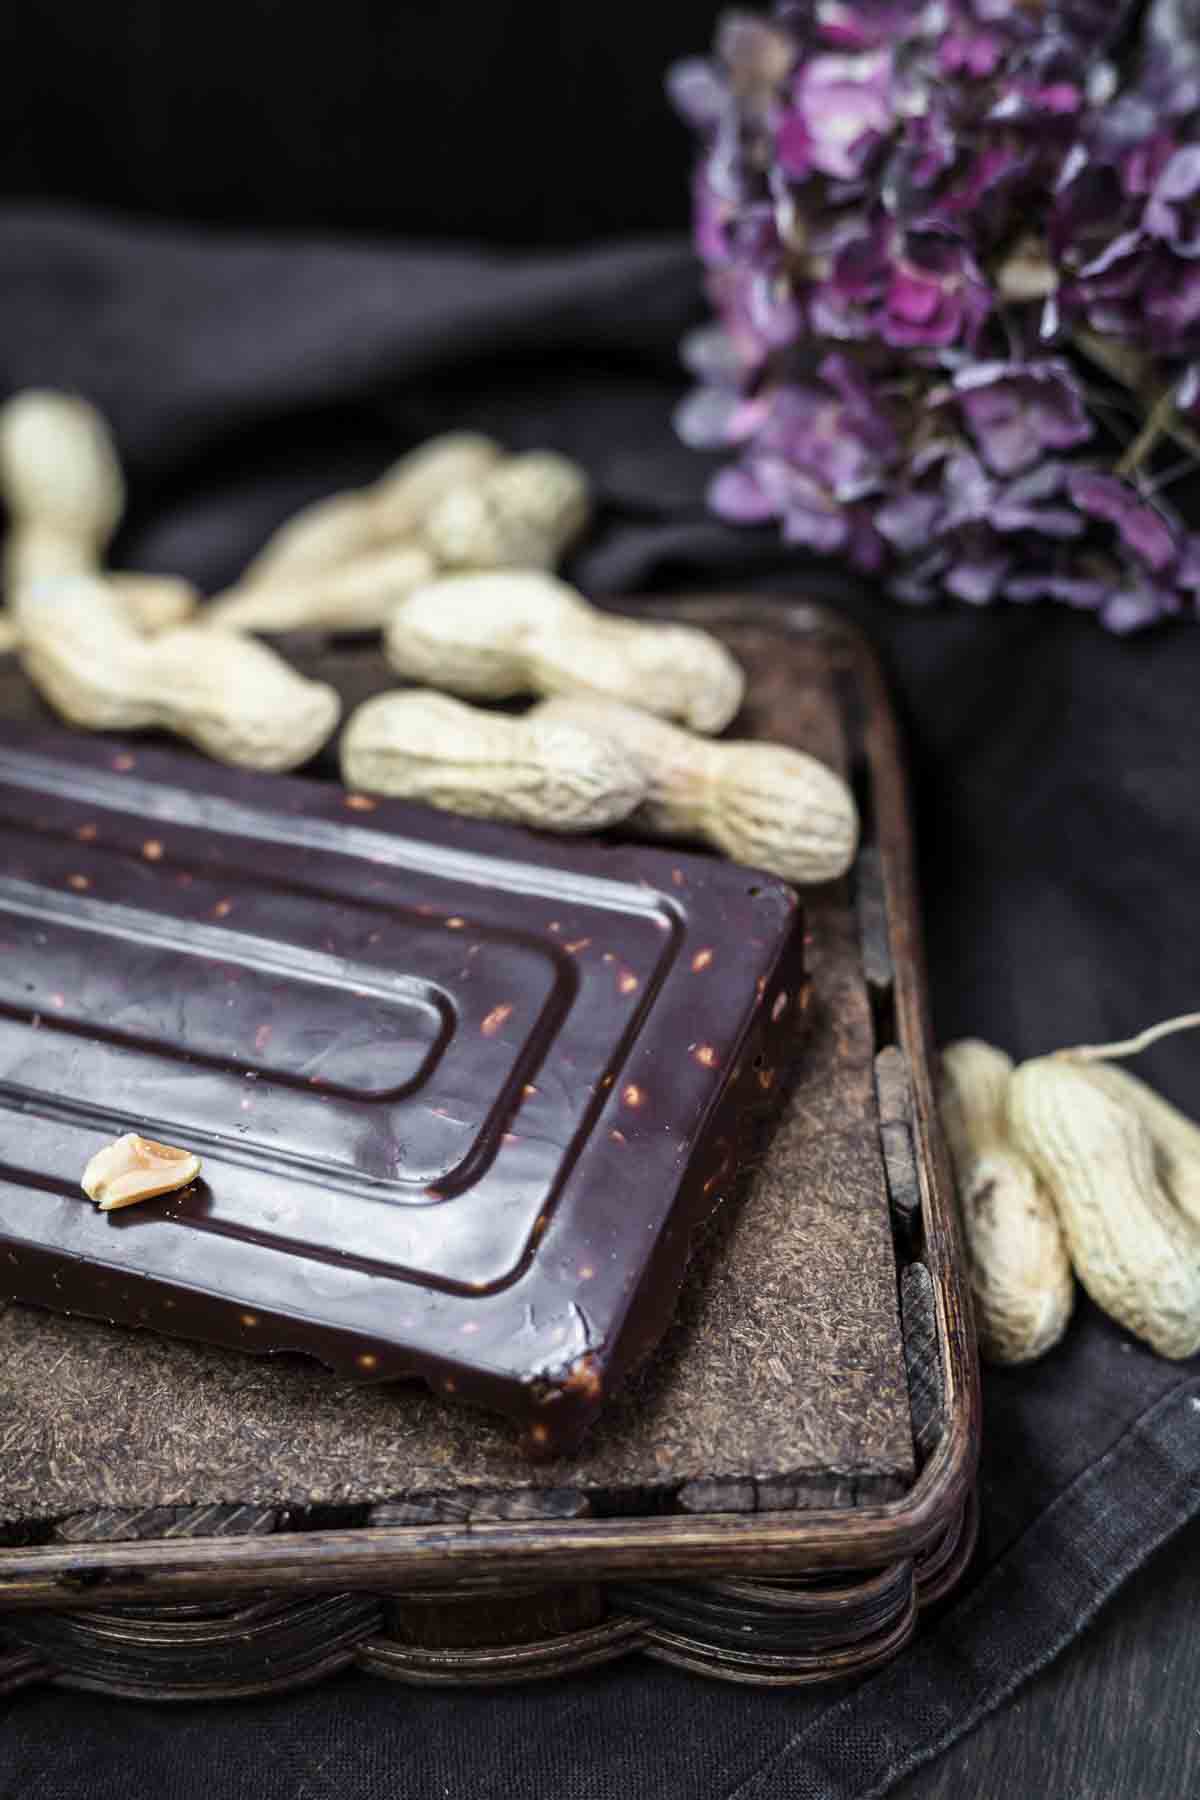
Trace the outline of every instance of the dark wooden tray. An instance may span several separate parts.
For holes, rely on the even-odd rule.
[[[578,1669],[635,1651],[728,1679],[782,1684],[824,1680],[890,1656],[912,1635],[918,1612],[952,1587],[971,1551],[978,1428],[977,1372],[952,1189],[933,1106],[929,1036],[905,794],[895,729],[877,665],[862,639],[833,614],[805,606],[721,598],[655,606],[660,615],[703,623],[726,639],[751,675],[743,733],[811,748],[852,775],[863,811],[865,841],[851,878],[807,896],[812,994],[780,1125],[741,1195],[697,1246],[676,1325],[572,1458],[530,1466],[509,1427],[409,1388],[355,1389],[301,1358],[257,1359],[12,1306],[0,1311],[0,1409],[8,1452],[0,1471],[0,1688],[38,1679],[155,1699],[264,1692],[312,1681],[351,1662],[411,1682],[503,1682]],[[295,639],[288,654],[337,684],[350,705],[394,682],[375,651]],[[39,710],[11,663],[0,665],[0,713],[35,718]]]

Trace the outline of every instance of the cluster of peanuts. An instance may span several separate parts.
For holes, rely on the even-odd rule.
[[[1164,1357],[1181,1360],[1200,1351],[1200,1128],[1138,1078],[1112,1064],[1111,1058],[1137,1053],[1168,1032],[1200,1023],[1198,1015],[1158,1025],[1126,1043],[1064,1050],[1014,1066],[1007,1054],[977,1039],[960,1040],[943,1050],[940,1107],[957,1181],[981,1351],[991,1362],[1024,1363],[1041,1356],[1062,1338],[1072,1313],[1076,1277],[1101,1310]]]
[[[648,836],[693,838],[801,885],[829,881],[848,869],[858,844],[858,815],[847,783],[811,756],[790,748],[717,739],[741,708],[745,677],[716,637],[684,625],[638,621],[599,611],[553,572],[591,518],[590,484],[578,465],[551,450],[512,455],[480,433],[452,432],[412,450],[368,488],[329,495],[282,524],[231,589],[205,601],[186,580],[106,570],[104,561],[124,509],[124,481],[111,434],[98,412],[80,397],[33,389],[0,407],[0,488],[10,523],[3,564],[9,612],[0,618],[0,648],[15,648],[28,677],[62,718],[81,729],[171,731],[225,763],[272,771],[299,768],[326,744],[340,724],[340,698],[329,684],[304,678],[263,638],[295,631],[381,633],[388,662],[410,685],[367,701],[346,724],[340,746],[342,775],[349,788],[410,798],[457,812],[572,833],[624,823]],[[487,702],[534,699],[523,716],[488,709]]]

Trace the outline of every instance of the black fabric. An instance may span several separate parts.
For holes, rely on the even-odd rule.
[[[596,479],[602,514],[573,571],[593,591],[733,589],[811,595],[850,612],[881,647],[908,735],[936,1023],[943,1038],[975,1031],[1020,1054],[1119,1035],[1198,1002],[1200,961],[1192,915],[1200,865],[1194,698],[1200,682],[1200,630],[1184,624],[1121,642],[1062,610],[904,612],[827,564],[804,563],[767,534],[734,533],[704,516],[705,462],[675,444],[668,415],[680,387],[674,342],[699,305],[689,253],[670,240],[541,259],[190,236],[42,210],[0,213],[0,394],[35,382],[78,387],[113,418],[135,498],[119,561],[189,574],[210,588],[229,579],[274,523],[310,496],[365,478],[422,434],[451,425],[484,426],[516,446],[550,444],[578,456]],[[0,1798],[206,1800],[253,1793],[257,1800],[374,1800],[419,1793],[589,1800],[634,1796],[842,1800],[879,1793],[965,1730],[1061,1648],[1156,1547],[1200,1508],[1200,1365],[1159,1361],[1083,1304],[1063,1346],[1035,1368],[986,1375],[982,1547],[967,1584],[897,1663],[849,1689],[769,1693],[708,1683],[641,1662],[546,1686],[481,1694],[427,1692],[349,1676],[307,1694],[227,1706],[140,1707],[47,1690],[19,1694],[0,1718]],[[1164,1042],[1139,1066],[1172,1097],[1196,1113],[1194,1041]]]
[[[465,235],[514,244],[580,243],[594,236],[679,226],[686,210],[689,135],[663,100],[663,73],[671,59],[707,50],[722,0],[668,0],[588,6],[550,0],[338,0],[336,5],[293,0],[39,0],[0,6],[0,196],[58,197],[183,219],[302,229],[330,228],[439,239]]]

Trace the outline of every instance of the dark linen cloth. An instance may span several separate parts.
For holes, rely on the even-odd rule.
[[[514,447],[553,446],[581,459],[596,481],[601,517],[571,572],[595,593],[716,589],[803,594],[845,609],[872,635],[884,658],[910,748],[934,1008],[940,1038],[976,1032],[1019,1054],[1125,1034],[1200,1001],[1195,899],[1200,877],[1196,696],[1200,689],[1200,627],[1180,624],[1123,642],[1063,609],[906,612],[826,563],[806,563],[765,534],[728,531],[704,515],[705,462],[674,442],[668,414],[680,390],[677,335],[701,310],[692,258],[674,239],[539,257],[190,234],[43,208],[0,211],[0,395],[37,383],[80,389],[113,420],[134,500],[115,558],[125,566],[180,571],[211,589],[229,581],[278,520],[312,496],[368,478],[419,437],[453,425],[492,430]],[[0,1716],[0,1798],[370,1800],[421,1794],[549,1800],[754,1800],[875,1796],[970,1727],[1077,1634],[1120,1583],[1200,1507],[1200,1365],[1161,1362],[1082,1303],[1064,1345],[1032,1370],[987,1373],[980,1555],[958,1595],[893,1665],[849,1688],[773,1693],[706,1682],[636,1660],[585,1678],[487,1693],[421,1691],[353,1675],[289,1697],[224,1705],[140,1706],[42,1688],[17,1695]],[[1138,1068],[1198,1115],[1200,1052],[1186,1037],[1160,1046]]]

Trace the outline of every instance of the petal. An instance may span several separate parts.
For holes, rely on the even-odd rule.
[[[708,501],[711,508],[718,516],[732,523],[743,524],[763,523],[777,515],[777,508],[752,475],[743,465],[733,465],[718,472],[709,486]]]
[[[1161,201],[1177,201],[1189,198],[1200,192],[1200,143],[1185,146],[1175,151],[1163,169],[1155,186],[1154,197]]]
[[[805,119],[797,113],[793,112],[784,116],[775,133],[775,152],[780,166],[787,175],[795,179],[805,179],[814,169],[813,145]]]
[[[888,296],[888,307],[893,316],[910,323],[923,324],[933,319],[937,313],[942,297],[940,285],[902,269],[893,277]]]
[[[728,87],[709,60],[701,57],[692,57],[677,62],[668,69],[665,83],[668,99],[687,124],[700,131],[713,130],[719,122],[730,100]]]
[[[820,552],[831,553],[841,549],[846,543],[848,532],[847,522],[840,509],[827,509],[798,504],[788,509],[784,517],[783,534],[785,542],[802,544]]]
[[[966,559],[951,567],[944,580],[945,588],[956,597],[971,604],[980,605],[990,603],[995,597],[1010,565],[1008,557],[995,556]]]
[[[875,526],[884,538],[902,553],[910,553],[928,544],[934,534],[936,522],[941,509],[941,499],[935,494],[909,492],[899,494],[878,508],[875,513]]]
[[[682,341],[680,354],[684,367],[699,380],[709,384],[733,387],[741,380],[744,369],[732,336],[720,323],[714,322],[695,329],[687,334]]]
[[[1166,519],[1150,505],[1139,498],[1134,489],[1121,479],[1090,471],[1073,471],[1068,479],[1068,490],[1072,500],[1084,513],[1114,525],[1126,546],[1154,571],[1161,571],[1175,558],[1179,547],[1175,534]]]
[[[738,390],[714,386],[702,386],[694,389],[682,398],[675,410],[673,421],[676,432],[682,442],[690,448],[704,450],[725,448],[736,439],[733,426],[740,402]]]

